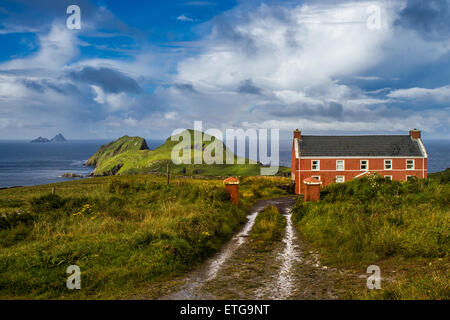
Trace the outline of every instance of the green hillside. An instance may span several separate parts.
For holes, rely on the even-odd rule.
[[[175,175],[192,175],[225,176],[231,175],[240,176],[253,176],[260,175],[261,164],[252,163],[247,159],[240,159],[245,161],[245,164],[237,164],[238,159],[223,143],[223,142],[203,133],[203,145],[196,145],[194,142],[194,130],[188,130],[191,137],[191,145],[190,154],[191,164],[185,164],[175,165],[171,160],[171,154],[174,147],[179,143],[178,138],[174,142],[169,136],[163,144],[154,150],[149,149],[144,139],[139,137],[131,137],[125,136],[100,148],[95,155],[90,158],[86,164],[92,166],[97,166],[91,175],[96,176],[153,173],[165,173],[169,163],[171,173]],[[204,150],[214,144],[224,148],[223,157],[225,162],[227,154],[234,158],[234,164],[207,164],[202,161],[202,164],[194,164],[194,159],[195,150]],[[290,169],[285,167],[280,167],[278,174],[281,175],[290,173]],[[186,149],[182,152],[189,152]],[[180,133],[177,137],[184,133]]]
[[[234,206],[230,201],[221,179],[194,179],[174,178],[169,185],[164,177],[153,175],[126,175],[91,178],[54,184],[0,190],[0,299],[118,299],[155,298],[161,294],[159,289],[177,285],[177,276],[182,275],[215,252],[239,230],[246,221],[249,208],[257,199],[285,196],[291,180],[278,177],[250,177],[241,179],[239,207]],[[68,290],[66,286],[67,268],[71,265],[78,265],[82,271],[82,290]],[[51,194],[52,187],[56,189],[55,195]]]

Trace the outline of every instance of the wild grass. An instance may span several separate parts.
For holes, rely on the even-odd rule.
[[[169,186],[163,177],[148,175],[94,178],[52,185],[0,190],[0,298],[72,299],[101,298],[127,298],[146,288],[154,282],[180,275],[213,253],[238,230],[246,220],[247,210],[252,203],[263,195],[267,196],[272,192],[277,196],[286,192],[281,188],[263,187],[260,194],[254,194],[250,185],[242,182],[239,208],[232,205],[221,180],[174,179]],[[68,290],[66,286],[66,268],[71,265],[78,265],[81,270],[81,290]],[[56,195],[50,194],[51,187],[56,187]],[[266,185],[262,177],[260,185]]]
[[[450,185],[436,180],[427,180],[419,179],[406,182],[392,181],[375,176],[356,180],[343,184],[332,184],[321,192],[321,201],[316,203],[306,203],[298,202],[295,207],[293,217],[302,235],[321,251],[324,263],[334,265],[343,266],[376,264],[380,260],[394,258],[432,260],[439,259],[448,263],[450,248]],[[373,296],[377,298],[387,297],[396,295],[400,298],[435,297],[435,294],[424,291],[426,287],[418,284],[433,280],[433,275],[423,275],[423,277],[408,278],[383,292]],[[449,287],[450,283],[447,277],[439,277],[436,283],[437,288]],[[438,297],[444,298],[441,290]]]
[[[255,220],[255,223],[250,234],[252,241],[253,247],[259,251],[263,251],[268,248],[270,244],[276,241],[280,241],[283,235],[286,224],[286,220],[276,207],[272,206],[268,206],[262,211],[258,215]]]

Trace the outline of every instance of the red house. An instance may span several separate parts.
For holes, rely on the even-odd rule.
[[[303,180],[310,177],[318,178],[323,186],[333,183],[342,183],[362,176],[370,172],[395,180],[406,180],[410,177],[427,178],[427,154],[421,139],[421,132],[415,129],[410,131],[408,135],[372,135],[350,136],[302,136],[298,128],[294,133],[291,155],[291,177],[295,182],[295,193],[304,195],[305,185]]]

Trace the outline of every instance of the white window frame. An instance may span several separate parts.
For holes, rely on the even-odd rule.
[[[415,175],[406,175],[406,181],[408,181],[408,177],[416,177],[417,179],[417,176]]]
[[[393,170],[393,163],[392,159],[384,159],[384,170]],[[386,168],[386,161],[390,161],[390,168]]]
[[[321,177],[319,176],[312,176],[310,177],[315,178],[319,180],[320,181],[321,181]]]
[[[391,182],[393,180],[393,176],[391,175],[385,175],[384,178],[390,178]]]
[[[369,171],[369,160],[364,160],[360,160],[360,171]],[[366,169],[362,169],[362,165],[363,161],[367,162],[366,163]]]
[[[415,160],[413,159],[406,159],[406,170],[415,170]],[[412,161],[412,168],[408,168],[408,161]]]
[[[341,175],[343,176],[340,175],[335,177],[335,182],[338,183],[344,183],[345,181],[345,176]],[[339,182],[338,179],[338,177],[342,177],[342,181]]]
[[[311,170],[314,171],[320,171],[320,160],[311,160]],[[313,163],[316,162],[317,162],[317,169],[314,169],[313,167]]]
[[[345,171],[345,160],[336,160],[336,171]],[[341,161],[342,161],[343,168],[342,169],[338,169],[338,162]]]

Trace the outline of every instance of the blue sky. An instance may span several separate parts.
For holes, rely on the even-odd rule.
[[[70,139],[116,138],[125,134],[157,139],[167,137],[175,128],[192,128],[194,120],[202,120],[205,128],[279,128],[283,137],[290,137],[292,129],[299,128],[306,134],[350,134],[405,133],[412,128],[420,128],[427,138],[450,138],[450,0],[346,1],[278,1],[232,0],[210,1],[66,0],[1,0],[0,10],[0,139],[29,139],[40,135],[51,137],[60,131]],[[69,30],[66,26],[66,8],[73,3],[81,8],[81,30]]]

